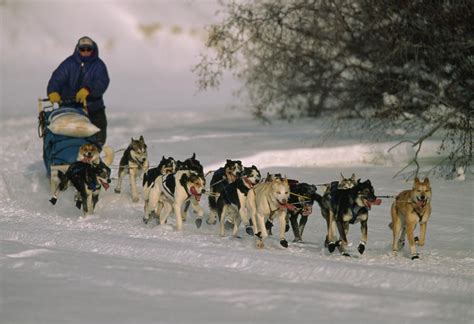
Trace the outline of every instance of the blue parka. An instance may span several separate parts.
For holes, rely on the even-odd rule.
[[[105,64],[99,57],[99,49],[96,43],[93,42],[94,51],[90,57],[81,57],[77,44],[72,55],[65,59],[52,74],[47,87],[47,94],[54,92],[58,92],[61,96],[64,106],[75,106],[79,107],[83,105],[75,102],[75,97],[77,92],[84,87],[88,89],[90,93],[87,99],[87,105],[88,111],[92,113],[105,108],[103,99],[103,95],[107,88],[110,82],[107,69]]]

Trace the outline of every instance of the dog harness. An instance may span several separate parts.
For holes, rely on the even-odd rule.
[[[169,174],[163,175],[162,180],[162,184],[165,191],[168,195],[169,197],[174,198],[174,194],[176,185],[175,173],[171,174]]]
[[[366,208],[366,207],[359,206],[355,204],[354,204],[351,209],[352,213],[352,217],[350,221],[349,222],[350,224],[354,224],[355,223],[360,212],[360,211],[365,209],[366,212],[368,212]]]

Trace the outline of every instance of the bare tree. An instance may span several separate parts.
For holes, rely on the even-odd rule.
[[[225,5],[225,17],[220,23],[210,26],[207,46],[214,51],[204,56],[194,70],[198,74],[200,89],[217,87],[224,71],[231,70],[243,83],[255,116],[265,120],[270,114],[287,120],[303,116],[318,117],[322,114],[340,117],[371,118],[370,128],[376,124],[401,128],[422,130],[412,144],[419,149],[425,140],[436,133],[443,137],[439,150],[449,152],[448,157],[433,170],[441,170],[444,176],[450,176],[460,168],[465,169],[472,164],[472,117],[474,109],[474,34],[472,24],[474,20],[474,3],[470,1],[415,1],[270,0],[249,2],[233,1]],[[417,175],[420,169],[417,156],[415,156],[413,173]]]

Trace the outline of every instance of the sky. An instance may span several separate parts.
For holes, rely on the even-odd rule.
[[[143,223],[143,198],[137,204],[131,201],[129,183],[125,180],[121,195],[113,192],[120,158],[131,139],[143,135],[147,144],[150,163],[154,167],[164,154],[182,160],[195,153],[207,172],[224,165],[226,159],[239,159],[246,165],[256,165],[262,173],[281,173],[292,179],[318,185],[355,173],[361,180],[370,179],[377,195],[394,195],[411,187],[411,182],[394,175],[413,157],[414,151],[408,144],[387,152],[396,142],[389,128],[376,135],[360,133],[356,127],[334,131],[331,121],[306,119],[290,123],[279,121],[264,125],[252,119],[244,110],[230,110],[227,105],[240,102],[230,94],[233,82],[220,91],[195,95],[194,77],[188,70],[202,46],[202,38],[193,32],[178,32],[179,28],[188,31],[214,19],[215,1],[70,1],[0,1],[1,35],[0,204],[0,317],[2,323],[379,323],[473,323],[474,273],[474,213],[472,172],[467,173],[464,181],[430,178],[433,188],[433,212],[428,224],[426,246],[417,248],[421,258],[413,262],[406,247],[396,256],[391,253],[390,209],[392,199],[383,197],[381,206],[373,206],[369,216],[369,239],[363,256],[356,251],[360,236],[359,224],[351,225],[349,236],[351,258],[324,249],[325,225],[318,206],[314,206],[303,236],[303,243],[293,243],[293,233],[287,232],[288,249],[281,247],[277,237],[268,237],[265,249],[255,249],[255,239],[240,229],[240,238],[220,237],[217,227],[205,224],[198,230],[194,224],[195,215],[190,214],[182,232],[176,232],[173,216],[165,226]],[[85,218],[74,206],[72,189],[62,194],[56,206],[50,204],[49,182],[42,160],[42,141],[37,135],[37,98],[45,95],[46,84],[52,71],[72,51],[77,38],[88,34],[101,45],[101,55],[108,65],[112,79],[106,98],[109,125],[107,142],[116,152],[112,170],[112,188],[102,192],[95,213]],[[425,145],[421,154],[426,169],[438,158],[435,137]],[[146,37],[138,26],[142,23],[162,28]],[[201,203],[207,216],[209,210],[205,196]]]
[[[226,74],[221,91],[199,92],[196,87],[197,77],[190,70],[198,63],[203,50],[206,37],[205,25],[218,20],[220,7],[215,0],[176,0],[145,1],[107,0],[91,1],[21,0],[17,1],[5,0],[0,2],[0,50],[1,58],[0,101],[2,114],[20,114],[36,109],[36,98],[46,97],[46,87],[52,72],[67,56],[71,55],[79,38],[86,34],[96,41],[100,49],[100,57],[106,63],[111,80],[110,86],[104,97],[107,107],[115,111],[180,109],[193,104],[196,108],[226,106],[234,104],[232,92],[238,89],[239,83]]]

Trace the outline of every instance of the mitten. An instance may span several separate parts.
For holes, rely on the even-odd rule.
[[[57,92],[51,92],[53,93],[49,93],[48,96],[49,101],[54,104],[55,103],[60,103],[61,101],[61,97],[59,93]]]
[[[82,88],[77,92],[76,97],[76,102],[82,103],[84,104],[86,100],[86,99],[90,92],[89,91],[87,88]]]

